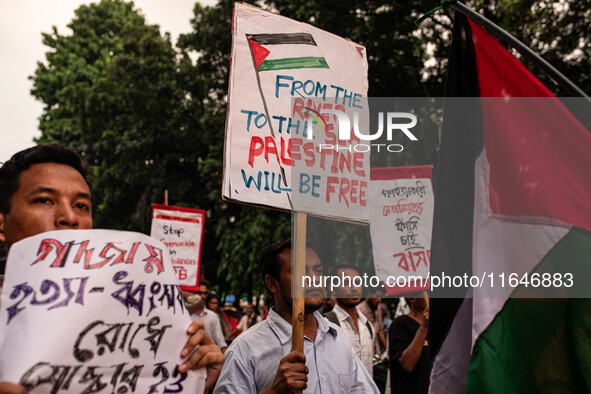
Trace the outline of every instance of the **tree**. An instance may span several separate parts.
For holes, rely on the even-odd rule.
[[[180,36],[177,45],[181,54],[179,77],[188,99],[184,118],[184,128],[192,130],[204,130],[201,143],[207,147],[200,159],[199,176],[207,191],[207,205],[210,213],[209,241],[214,240],[217,255],[206,270],[206,276],[214,280],[220,289],[227,289],[239,295],[265,292],[260,275],[258,252],[266,245],[279,238],[290,234],[290,214],[225,202],[220,199],[222,184],[224,132],[227,86],[229,73],[231,41],[231,24],[233,1],[220,1],[216,7],[204,7],[196,2],[192,22],[193,32]]]
[[[76,10],[74,20],[68,25],[72,30],[72,35],[61,35],[54,26],[52,34],[43,34],[43,43],[51,49],[46,53],[47,64],[39,63],[35,73],[32,94],[45,104],[40,121],[41,136],[39,142],[57,142],[77,148],[95,168],[94,193],[96,227],[125,229],[147,232],[149,228],[151,202],[162,201],[163,191],[167,186],[180,200],[197,192],[200,186],[190,181],[189,174],[194,174],[197,159],[190,147],[198,140],[179,126],[178,114],[183,102],[182,92],[176,80],[176,53],[167,37],[162,37],[157,26],[146,25],[144,18],[132,5],[119,0],[105,0],[97,4],[84,5]]]
[[[401,2],[361,0],[347,0],[336,2],[328,0],[313,1],[303,0],[274,0],[268,2],[282,15],[309,23],[317,27],[359,43],[367,48],[369,71],[369,97],[399,97],[442,96],[442,86],[423,81],[424,61],[428,59],[427,42],[414,23],[419,14],[432,7],[432,2],[418,0]],[[430,73],[436,79],[441,76],[441,66]],[[432,36],[433,43],[437,45],[447,37]]]

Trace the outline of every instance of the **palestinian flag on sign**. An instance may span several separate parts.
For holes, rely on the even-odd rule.
[[[463,275],[484,273],[491,262],[523,273],[572,273],[575,284],[590,284],[591,252],[591,133],[529,71],[480,25],[456,12],[452,49],[446,86],[446,97],[482,97],[468,101],[463,108],[444,108],[444,122],[437,175],[432,243],[431,274]],[[564,297],[539,298],[535,289],[522,285],[494,298],[471,297],[452,299],[432,299],[430,307],[430,344],[434,355],[430,393],[536,393],[540,392],[591,393],[591,300]],[[553,294],[570,296],[570,290],[562,287]],[[468,126],[466,113],[477,114]],[[547,99],[529,99],[524,103],[522,97]],[[538,105],[535,111],[527,106]]]
[[[313,68],[330,68],[322,55],[312,35],[308,33],[276,33],[274,34],[248,34],[246,35],[249,42],[254,63],[258,72],[290,69]]]

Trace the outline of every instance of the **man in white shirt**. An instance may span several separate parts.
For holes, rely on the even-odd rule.
[[[305,394],[314,393],[326,393],[379,394],[378,389],[349,344],[342,330],[324,319],[317,311],[323,303],[324,291],[318,288],[306,288],[305,310],[303,315],[304,331],[304,352],[291,351],[292,333],[292,295],[291,238],[285,238],[268,246],[261,252],[261,272],[266,286],[273,295],[275,306],[271,308],[266,319],[250,328],[231,343],[226,352],[226,360],[213,394],[239,394],[288,393],[301,392]],[[306,275],[320,279],[323,273],[322,263],[313,249],[306,249]]]
[[[254,305],[252,303],[248,303],[245,308],[245,314],[240,320],[236,329],[243,332],[247,330],[255,324],[260,322],[262,319],[262,317],[256,313]]]
[[[359,276],[359,272],[352,265],[345,263],[339,263],[331,269],[331,275],[340,277],[344,279],[339,287],[334,290],[333,295],[336,299],[336,304],[333,311],[329,312],[324,315],[328,320],[340,326],[346,334],[348,339],[359,358],[369,374],[373,378],[373,365],[374,347],[373,343],[375,335],[373,328],[371,324],[357,306],[361,302],[362,288],[353,286],[354,278]]]
[[[201,296],[198,296],[194,299],[196,310],[191,316],[192,321],[198,320],[203,321],[205,328],[205,330],[211,337],[215,341],[216,345],[220,347],[222,352],[225,352],[227,345],[226,341],[225,341],[219,317],[216,313],[210,310],[205,307],[205,302]]]

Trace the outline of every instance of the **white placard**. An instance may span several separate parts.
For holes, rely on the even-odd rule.
[[[285,210],[295,210],[323,216],[366,222],[369,218],[369,151],[352,151],[350,144],[360,141],[337,141],[336,116],[325,111],[367,111],[365,98],[368,90],[366,52],[364,47],[322,30],[245,4],[236,3],[233,22],[233,39],[224,160],[223,197],[233,201]],[[321,144],[332,144],[336,149],[318,150]],[[293,166],[299,166],[297,171],[292,174]],[[314,140],[310,134],[309,129],[313,130]]]
[[[43,233],[12,244],[8,258],[0,312],[0,381],[9,381],[22,384],[31,393],[123,393],[204,392],[205,369],[179,374],[176,368],[182,361],[180,353],[187,338],[186,329],[191,322],[166,249],[159,241],[140,233],[103,230],[63,230]]]
[[[432,166],[415,166],[411,167],[372,168],[371,176],[371,211],[370,226],[374,263],[377,277],[385,284],[389,295],[401,294],[429,288],[430,254],[434,201],[434,197],[431,179]],[[393,280],[398,280],[397,285],[393,286]],[[416,280],[418,277],[425,281]]]
[[[197,209],[153,204],[152,211],[151,236],[161,241],[168,249],[173,267],[182,290],[196,291],[199,287],[200,266],[204,227],[205,211]]]

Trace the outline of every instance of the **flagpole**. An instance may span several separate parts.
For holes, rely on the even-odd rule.
[[[497,25],[476,12],[472,9],[460,2],[452,2],[451,7],[486,28],[495,38],[508,44],[538,67],[566,91],[574,97],[590,97],[563,74],[540,56],[520,41]]]

